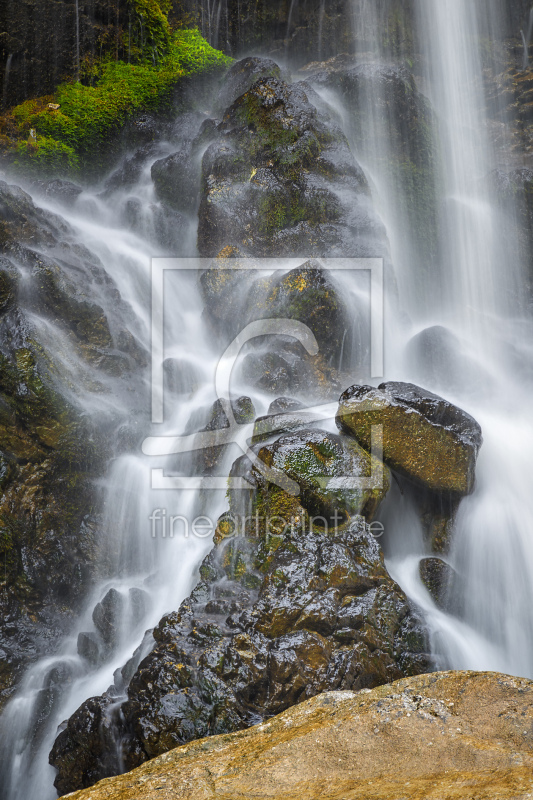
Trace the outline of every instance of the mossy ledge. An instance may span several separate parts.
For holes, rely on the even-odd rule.
[[[223,70],[232,60],[210,46],[197,29],[183,29],[172,31],[168,27],[147,54],[132,43],[137,64],[105,59],[83,65],[79,81],[61,84],[53,95],[28,100],[11,109],[0,118],[0,152],[8,165],[29,176],[63,175],[72,176],[79,172],[97,173],[107,164],[106,153],[115,146],[111,140],[127,122],[142,112],[168,113],[176,103],[176,87],[186,79]]]

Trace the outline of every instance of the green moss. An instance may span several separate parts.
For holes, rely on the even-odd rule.
[[[131,41],[128,42],[130,54],[137,49],[141,58],[151,60],[155,63],[165,57],[169,49],[171,37],[171,33],[167,17],[172,5],[171,0],[133,0],[134,14],[134,23],[132,29]]]
[[[159,58],[153,64],[104,61],[91,73],[92,86],[77,82],[60,85],[54,97],[27,101],[13,109],[11,113],[20,137],[25,139],[16,144],[13,152],[15,165],[28,172],[53,172],[57,174],[71,173],[89,164],[98,148],[107,143],[111,134],[121,128],[134,113],[147,110],[162,111],[171,108],[175,84],[185,77],[223,68],[230,62],[229,58],[209,45],[196,30],[180,30],[168,35],[163,52],[162,40],[154,45]],[[149,0],[136,0],[136,8],[145,10],[159,4]],[[51,99],[60,109],[51,109],[47,104]],[[36,132],[36,139],[27,140],[32,129]]]
[[[76,170],[79,162],[77,154],[71,146],[48,136],[37,136],[34,142],[19,142],[16,147],[15,166],[27,166],[26,173],[31,174],[51,173],[64,174]]]

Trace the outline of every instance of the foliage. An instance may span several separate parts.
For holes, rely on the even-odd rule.
[[[48,173],[61,174],[71,172],[78,168],[79,160],[77,155],[72,147],[51,137],[39,136],[34,143],[28,142],[19,142],[16,147],[16,157],[14,161],[15,166],[24,168],[28,174],[35,174]]]
[[[16,147],[16,164],[32,171],[71,172],[88,160],[95,150],[108,141],[110,134],[121,127],[136,111],[161,111],[171,107],[174,87],[180,79],[226,66],[231,59],[210,46],[196,30],[177,30],[169,35],[168,52],[159,67],[146,63],[134,64],[107,60],[92,68],[93,85],[84,85],[78,82],[61,84],[54,97],[29,100],[14,108],[11,113],[20,137],[29,136],[31,128],[36,131],[36,140],[19,141]],[[136,0],[136,6],[150,5],[153,0]],[[52,100],[60,109],[51,109],[48,104]]]

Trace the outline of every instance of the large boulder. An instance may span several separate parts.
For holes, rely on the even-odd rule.
[[[215,140],[207,149],[202,162],[202,195],[199,214],[198,246],[202,256],[215,256],[227,245],[241,248],[246,254],[267,257],[292,255],[373,257],[387,254],[387,245],[383,227],[372,208],[367,181],[359,165],[355,162],[343,133],[326,111],[318,109],[324,104],[307,83],[289,85],[276,76],[259,79],[226,110]]]
[[[342,291],[329,272],[323,269],[318,262],[308,262],[286,273],[275,273],[271,278],[257,281],[252,287],[247,304],[247,322],[262,318],[271,319],[281,318],[303,322],[315,336],[322,354],[327,361],[334,360],[338,363],[345,334],[349,326],[347,309],[342,297]]]
[[[250,500],[246,490],[231,488],[230,511],[219,520],[213,549],[200,568],[201,581],[179,610],[165,617],[154,631],[155,649],[142,661],[129,684],[127,701],[121,706],[119,728],[116,714],[106,727],[104,713],[97,718],[102,733],[98,743],[77,734],[86,724],[93,731],[94,708],[113,707],[114,693],[86,702],[69,721],[54,745],[50,762],[59,769],[56,787],[66,793],[121,769],[121,763],[129,769],[191,739],[240,729],[265,719],[324,690],[370,687],[430,668],[422,626],[406,597],[386,572],[380,548],[360,510],[371,517],[386,486],[364,492],[343,487],[344,476],[369,472],[369,456],[339,437],[315,430],[287,435],[257,451],[266,466],[301,487],[301,494],[291,494],[262,476],[260,468],[243,457],[235,466],[231,477],[244,477],[253,489]],[[112,723],[123,748],[112,769],[100,753]]]
[[[530,794],[533,763],[531,745],[533,682],[496,673],[446,672],[401,679],[392,685],[365,691],[327,692],[248,730],[188,744],[145,764],[135,771],[69,796],[73,800],[159,800],[161,795],[188,800],[224,800],[231,797],[279,800],[296,797],[300,800],[389,800],[400,796],[406,800],[435,800],[477,797],[487,800],[525,800]]]
[[[466,495],[472,492],[474,487],[476,458],[482,443],[481,428],[471,416],[442,398],[412,384],[391,382],[382,384],[378,388],[354,385],[342,394],[337,415],[337,425],[345,433],[353,436],[365,448],[371,448],[372,426],[382,426],[383,460],[392,469],[423,487],[437,492]]]
[[[354,515],[363,514],[370,522],[389,489],[390,483],[388,470],[352,439],[315,429],[303,430],[285,434],[272,443],[261,447],[256,445],[258,460],[251,466],[246,456],[237,461],[232,470],[232,476],[242,475],[257,488],[254,510],[267,520],[280,515],[288,522],[300,515],[302,505],[310,516],[316,516],[326,528],[347,520]],[[286,493],[283,479],[276,482],[275,475],[265,471],[263,465],[292,480],[299,488],[299,493],[292,496]],[[349,480],[362,479],[361,486],[349,487]],[[376,476],[374,486],[363,485],[372,483],[372,476]]]
[[[234,63],[225,76],[221,89],[215,101],[216,108],[222,113],[242,95],[249,90],[254,83],[263,78],[282,78],[281,69],[277,63],[271,59],[262,57],[252,56],[241,59]]]

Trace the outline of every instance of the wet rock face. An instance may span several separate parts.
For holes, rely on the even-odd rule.
[[[93,480],[103,474],[110,447],[109,420],[102,418],[97,428],[83,411],[84,392],[116,389],[115,376],[126,373],[133,377],[142,349],[119,350],[125,345],[124,306],[116,288],[97,259],[76,242],[72,230],[60,217],[38,208],[23,190],[0,181],[0,557],[3,567],[0,596],[0,645],[5,655],[0,677],[0,706],[9,697],[24,666],[42,653],[52,653],[97,570],[96,552],[100,535],[100,499]],[[118,315],[109,321],[105,307],[111,302]],[[71,192],[72,187],[61,184],[52,191]],[[34,318],[45,319],[45,325],[37,325]]]
[[[128,769],[193,738],[241,729],[269,717],[326,689],[370,687],[430,668],[422,626],[403,593],[386,572],[380,548],[360,511],[370,520],[388,487],[387,477],[374,493],[342,490],[342,475],[367,473],[370,456],[341,437],[315,430],[285,435],[273,443],[255,449],[266,466],[302,488],[295,496],[263,476],[262,468],[243,457],[233,466],[232,477],[244,476],[253,488],[252,494],[234,489],[230,492],[230,513],[219,519],[214,548],[200,567],[201,581],[178,611],[165,617],[153,632],[156,647],[141,663],[129,683],[127,701],[121,706],[124,763]],[[91,726],[95,708],[112,708],[113,695],[106,695],[83,704],[57,739],[50,760],[58,769],[57,788],[62,792],[71,791],[117,771],[101,759],[102,748],[76,732]],[[110,734],[103,713],[98,722],[104,741]],[[338,486],[331,476],[340,477]]]
[[[262,79],[282,77],[281,70],[278,64],[273,59],[258,57],[248,57],[235,62],[226,75],[220,92],[216,100],[216,105],[222,116],[226,109],[232,105],[237,99],[250,89],[253,84]]]
[[[363,447],[370,448],[372,425],[383,425],[383,459],[390,467],[419,485],[436,492],[465,495],[474,491],[475,465],[482,438],[480,426],[472,417],[440,397],[412,384],[398,383],[384,383],[377,389],[367,386],[353,386],[341,396],[337,419],[337,426],[347,434],[354,436]]]
[[[371,208],[368,186],[362,171],[353,158],[344,135],[325,111],[319,111],[322,102],[307,83],[289,85],[277,77],[266,77],[257,81],[226,110],[216,139],[202,158],[202,193],[199,215],[198,247],[202,256],[216,256],[226,245],[240,248],[246,255],[269,256],[307,255],[312,256],[374,256],[387,248],[381,224]]]
[[[437,558],[425,558],[420,561],[419,570],[420,578],[438,607],[446,610],[449,605],[448,596],[452,587],[453,580],[456,573],[448,564],[441,559]]]
[[[532,682],[496,673],[446,672],[403,679],[390,686],[377,687],[369,692],[327,692],[283,713],[278,717],[246,731],[195,742],[149,762],[136,771],[72,796],[73,800],[159,800],[163,785],[165,794],[185,800],[220,800],[231,797],[259,797],[263,800],[284,800],[290,796],[305,800],[356,800],[404,798],[410,800],[479,796],[489,800],[526,799],[531,787]]]
[[[416,369],[424,383],[440,391],[463,391],[469,387],[471,391],[481,393],[490,391],[491,379],[488,373],[471,357],[467,353],[461,340],[450,330],[442,326],[431,326],[418,333],[407,343],[406,356],[412,369]]]
[[[349,313],[342,295],[342,288],[317,261],[308,261],[286,273],[276,271],[269,278],[259,277],[263,273],[245,269],[227,269],[228,257],[245,266],[241,252],[227,247],[200,277],[200,287],[205,303],[205,320],[220,340],[228,344],[238,336],[248,324],[262,320],[270,321],[280,319],[280,325],[274,329],[276,335],[261,335],[262,328],[252,342],[253,350],[243,358],[242,367],[243,376],[249,385],[272,394],[290,392],[306,396],[311,391],[318,396],[337,398],[341,387],[337,371],[341,362],[344,341],[350,335]],[[297,330],[299,341],[295,339],[293,323],[304,323]]]
[[[370,522],[389,489],[390,483],[388,470],[348,437],[341,437],[319,430],[301,430],[280,437],[274,443],[257,448],[258,461],[248,470],[249,461],[244,457],[234,465],[233,474],[243,469],[243,474],[258,490],[254,510],[266,519],[279,516],[287,521],[299,515],[301,506],[313,517],[314,523],[326,527],[346,521],[354,515],[363,514]],[[346,488],[346,482],[355,479],[368,478],[368,484],[376,483],[368,488]],[[286,491],[286,477],[295,483],[288,491],[300,489],[300,493],[291,497]],[[273,472],[265,471],[264,465]],[[276,472],[280,486],[276,483]]]

